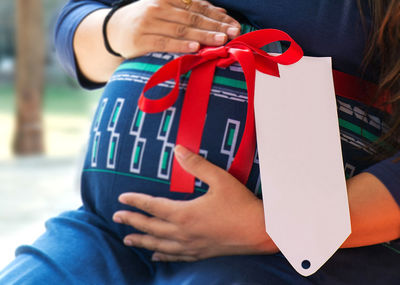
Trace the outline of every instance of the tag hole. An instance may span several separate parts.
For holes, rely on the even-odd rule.
[[[301,265],[303,268],[304,269],[309,269],[311,265],[311,264],[309,260],[303,260],[301,264]]]

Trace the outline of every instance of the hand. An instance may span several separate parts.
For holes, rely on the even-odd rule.
[[[180,0],[141,0],[125,6],[117,10],[111,18],[107,26],[107,34],[111,47],[125,58],[131,58],[140,56],[150,52],[174,52],[181,53],[194,52],[198,50],[201,44],[212,46],[218,46],[223,44],[227,41],[228,37],[233,38],[239,35],[240,31],[240,24],[235,20],[226,14],[226,10],[222,8],[216,7],[206,1],[195,0],[188,6]]]
[[[153,255],[153,261],[193,261],[216,256],[229,255],[256,254],[269,254],[278,252],[277,248],[265,231],[264,217],[262,201],[255,196],[242,184],[227,172],[181,146],[176,146],[175,151],[178,161],[186,171],[194,175],[209,185],[209,191],[202,196],[193,200],[185,201],[178,201],[136,193],[125,193],[119,196],[120,202],[140,209],[154,216],[152,218],[136,212],[126,211],[119,211],[114,214],[113,218],[115,222],[127,224],[145,233],[127,235],[124,240],[126,245],[140,247],[155,251]]]

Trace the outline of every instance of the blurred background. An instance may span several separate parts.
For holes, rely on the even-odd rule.
[[[88,92],[80,88],[75,81],[65,74],[55,56],[53,44],[53,29],[59,12],[66,0],[2,0],[0,4],[0,270],[13,259],[15,249],[18,245],[31,243],[43,232],[45,220],[63,211],[76,208],[80,206],[79,187],[80,171],[83,160],[90,123],[101,90]]]

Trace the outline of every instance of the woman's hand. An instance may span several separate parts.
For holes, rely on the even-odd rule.
[[[90,81],[100,83],[108,81],[115,70],[125,58],[134,58],[150,52],[196,52],[201,44],[210,45],[221,45],[225,43],[228,37],[233,38],[240,34],[240,24],[225,13],[224,9],[213,6],[206,1],[194,0],[189,7],[180,0],[140,0],[119,9],[113,14],[107,25],[107,33],[109,42],[113,50],[121,54],[124,58],[115,56],[108,52],[104,45],[102,29],[104,20],[111,9],[99,9],[86,16],[75,31],[73,44],[75,56],[80,71],[84,78]]]
[[[131,234],[125,237],[124,241],[126,245],[140,247],[155,251],[153,255],[153,261],[193,261],[216,256],[250,254],[267,254],[279,252],[277,248],[265,231],[264,217],[262,201],[255,196],[242,184],[227,172],[181,146],[177,146],[175,151],[178,161],[184,169],[209,185],[209,191],[202,196],[193,200],[185,201],[178,201],[136,193],[125,193],[120,196],[119,202],[135,207],[154,216],[149,217],[139,213],[128,211],[119,211],[115,213],[113,218],[115,222],[127,224],[145,233],[146,234]]]
[[[150,52],[194,52],[199,49],[200,44],[214,46],[222,45],[227,41],[228,37],[233,38],[239,35],[240,31],[240,24],[232,18],[228,16],[225,9],[214,6],[207,1],[195,0],[189,5],[185,4],[182,0],[141,0],[118,9],[112,16],[107,26],[107,34],[111,47],[125,58],[131,58],[140,56]]]

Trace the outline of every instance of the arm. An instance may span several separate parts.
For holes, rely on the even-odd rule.
[[[74,51],[73,44],[76,29],[85,18],[90,14],[100,9],[106,9],[110,7],[110,1],[76,0],[70,0],[63,8],[59,14],[55,28],[54,39],[56,54],[60,62],[69,75],[78,80],[79,84],[84,87],[90,89],[101,87],[104,85],[102,84],[97,84],[87,79],[79,70]]]
[[[73,42],[73,47],[79,68],[85,78],[93,82],[101,83],[107,81],[108,79],[123,60],[123,58],[112,55],[106,49],[104,45],[102,33],[102,24],[110,9],[101,9],[95,11],[87,16],[79,25],[76,30]]]
[[[371,166],[362,173],[352,178],[347,181],[349,199],[353,232],[343,245],[343,247],[350,247],[368,245],[393,240],[400,237],[400,161],[397,162],[399,153],[398,154]]]
[[[114,220],[134,227],[147,234],[130,234],[124,240],[127,245],[142,247],[155,251],[154,260],[173,261],[183,260],[190,261],[222,255],[247,254],[270,254],[278,251],[276,246],[265,231],[263,208],[262,202],[233,177],[225,171],[208,162],[200,156],[189,152],[180,146],[176,148],[177,159],[184,169],[207,183],[210,187],[207,193],[196,199],[189,201],[175,201],[163,198],[158,198],[143,194],[133,193],[125,193],[120,196],[120,202],[141,209],[155,216],[148,217],[141,214],[128,211],[120,211],[114,214]],[[356,247],[389,241],[400,237],[400,211],[398,206],[382,183],[371,174],[364,173],[354,177],[348,181],[348,190],[353,232],[342,247]]]
[[[117,52],[121,54],[123,58],[117,57],[108,53],[104,46],[102,30],[104,19],[110,10],[110,5],[101,4],[97,1],[80,1],[78,6],[77,1],[70,0],[58,22],[56,29],[56,48],[70,73],[78,77],[81,84],[87,87],[100,86],[105,83],[123,59],[138,57],[150,52],[192,52],[198,50],[200,44],[217,46],[225,43],[228,37],[233,38],[240,34],[239,23],[226,14],[226,9],[216,7],[205,1],[194,0],[189,8],[180,0],[174,0],[136,1],[117,10],[110,19],[107,26],[107,34],[111,47]],[[67,38],[61,31],[67,31]]]
[[[349,200],[351,220],[352,229],[352,233],[341,247],[355,247],[376,244],[400,238],[400,208],[389,191],[381,181],[375,176],[370,173],[365,172],[355,176],[347,181],[348,194]]]

